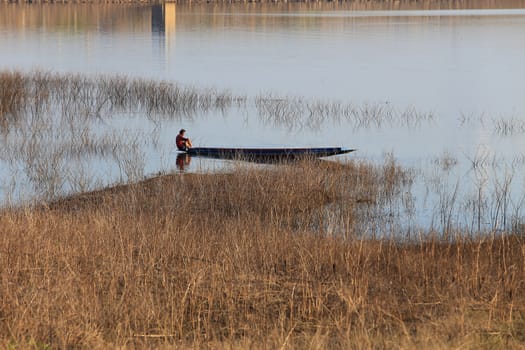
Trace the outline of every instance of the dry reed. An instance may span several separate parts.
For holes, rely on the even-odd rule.
[[[52,107],[64,118],[106,119],[119,112],[143,113],[153,120],[168,119],[195,118],[196,115],[213,110],[222,112],[233,107],[246,108],[254,105],[260,119],[264,122],[295,129],[315,129],[327,121],[337,123],[343,120],[351,122],[355,129],[399,126],[412,128],[433,121],[434,115],[430,112],[419,112],[413,107],[398,109],[388,103],[364,103],[360,105],[328,100],[306,100],[300,97],[275,96],[270,93],[257,96],[253,99],[238,95],[233,95],[229,90],[199,89],[189,86],[181,86],[174,83],[141,79],[132,79],[120,76],[89,76],[70,74],[57,74],[39,71],[26,73],[15,71],[0,71],[0,85],[3,89],[0,98],[0,117],[13,116],[25,111],[27,115],[36,115],[43,109]],[[9,120],[4,120],[4,129],[10,126]]]
[[[167,347],[216,348],[437,348],[462,346],[469,348],[519,348],[525,339],[524,316],[525,241],[520,235],[481,236],[471,240],[457,231],[454,240],[443,241],[431,233],[403,243],[395,239],[376,239],[359,235],[357,222],[369,219],[360,215],[358,209],[397,191],[404,176],[394,162],[380,168],[358,163],[339,165],[307,162],[270,169],[237,168],[232,174],[161,176],[144,182],[65,198],[43,207],[5,210],[0,215],[1,245],[0,344],[13,348],[64,348],[75,347],[106,348]],[[334,206],[339,206],[339,222],[346,234],[331,235],[320,223]]]
[[[317,129],[326,122],[336,123],[348,122],[354,130],[390,127],[396,127],[415,128],[420,127],[423,123],[428,124],[435,120],[434,114],[430,112],[420,112],[411,106],[401,110],[388,103],[374,103],[366,102],[359,105],[335,100],[313,100],[300,97],[284,97],[267,94],[255,97],[255,104],[259,117],[265,124],[281,126],[285,126],[292,130]]]

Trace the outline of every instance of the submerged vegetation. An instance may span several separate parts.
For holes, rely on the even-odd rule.
[[[260,118],[265,122],[272,125],[284,125],[291,129],[315,129],[327,121],[338,123],[349,120],[353,130],[399,126],[411,128],[419,127],[423,123],[433,122],[434,116],[431,112],[424,113],[418,112],[414,107],[409,107],[404,110],[398,110],[389,103],[364,103],[358,106],[351,104],[334,101],[313,101],[298,97],[281,98],[265,95],[256,97],[255,103]]]
[[[221,109],[231,107],[235,99],[242,99],[242,97],[234,98],[229,92],[210,89],[199,90],[191,87],[181,87],[173,83],[161,82],[139,79],[130,79],[119,76],[96,76],[92,77],[80,75],[68,74],[63,75],[54,73],[37,71],[30,73],[24,73],[16,71],[2,71],[0,75],[0,85],[2,89],[0,100],[0,113],[5,124],[9,116],[15,121],[28,115],[46,108],[55,108],[61,112],[62,116],[90,118],[102,118],[114,113],[131,110],[143,113],[149,116],[156,115],[172,116],[179,119],[182,115],[191,116],[198,112],[206,111],[215,108]]]
[[[194,118],[200,114],[213,110],[223,111],[235,107],[246,109],[254,105],[261,120],[296,129],[307,127],[314,128],[327,121],[333,122],[348,121],[357,129],[384,126],[417,126],[424,122],[432,121],[434,117],[431,112],[420,112],[411,106],[401,111],[386,103],[365,103],[358,105],[337,101],[321,100],[313,101],[298,97],[276,96],[270,93],[250,99],[246,96],[235,96],[229,90],[203,89],[181,86],[175,83],[138,79],[132,79],[120,76],[87,76],[41,72],[24,73],[15,71],[1,71],[0,76],[0,85],[2,89],[0,100],[0,115],[4,129],[14,126],[17,120],[51,107],[56,108],[49,113],[58,113],[71,118],[106,118],[116,113],[125,112],[143,113],[152,120],[167,118],[179,120],[183,118]]]
[[[5,183],[6,193],[2,196],[14,202],[28,197],[49,200],[68,193],[99,188],[105,180],[95,174],[96,168],[116,169],[110,177],[116,182],[132,182],[145,178],[147,149],[155,148],[161,158],[168,158],[174,144],[162,144],[159,140],[160,131],[167,130],[166,124],[192,121],[209,114],[220,115],[239,110],[243,113],[253,113],[263,125],[270,124],[294,130],[316,130],[324,123],[349,124],[354,129],[400,125],[406,127],[414,127],[433,120],[432,113],[420,113],[411,107],[401,112],[384,103],[367,103],[360,106],[336,101],[311,101],[298,97],[281,97],[268,94],[253,98],[235,95],[227,90],[197,88],[174,83],[116,76],[65,74],[38,71],[32,72],[0,71],[0,159],[5,170],[15,174],[16,181]],[[133,120],[141,118],[141,126],[133,129]],[[93,161],[105,164],[94,168]],[[170,168],[153,170],[167,173]]]

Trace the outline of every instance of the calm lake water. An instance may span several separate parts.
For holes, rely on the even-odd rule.
[[[488,196],[510,175],[515,214],[520,217],[524,188],[525,136],[525,1],[500,1],[496,8],[490,0],[465,2],[466,8],[448,8],[446,2],[423,1],[406,5],[360,3],[292,4],[250,4],[228,5],[199,4],[125,5],[52,4],[41,5],[0,4],[0,69],[28,71],[38,69],[52,72],[120,75],[175,82],[188,86],[231,91],[234,96],[245,96],[249,101],[260,95],[272,98],[352,105],[357,109],[381,110],[394,117],[383,116],[380,122],[363,123],[328,117],[311,123],[312,115],[293,123],[261,118],[253,104],[241,109],[232,108],[156,123],[133,113],[122,115],[97,128],[106,128],[140,136],[144,176],[175,169],[174,136],[182,126],[197,146],[341,146],[359,149],[348,158],[381,162],[387,154],[405,166],[414,168],[425,179],[411,189],[417,202],[414,221],[425,226],[435,224],[434,209],[445,203],[444,192],[477,193],[482,183]],[[127,180],[117,164],[98,159],[82,166],[90,169],[90,188]],[[30,198],[32,186],[11,180],[10,175],[23,173],[23,166],[4,171],[4,197]],[[198,171],[211,164],[195,160],[185,170]],[[436,177],[442,180],[442,187],[436,190],[430,184]],[[64,192],[75,190],[65,181]]]

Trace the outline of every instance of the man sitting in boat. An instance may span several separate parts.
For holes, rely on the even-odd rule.
[[[181,151],[186,151],[193,146],[190,139],[185,137],[184,135],[186,130],[185,129],[181,129],[179,132],[179,133],[176,138],[176,144],[177,148]]]

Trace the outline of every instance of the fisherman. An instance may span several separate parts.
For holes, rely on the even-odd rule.
[[[190,139],[185,137],[185,129],[181,129],[179,132],[179,133],[176,138],[176,144],[177,148],[181,151],[186,151],[193,146]]]

